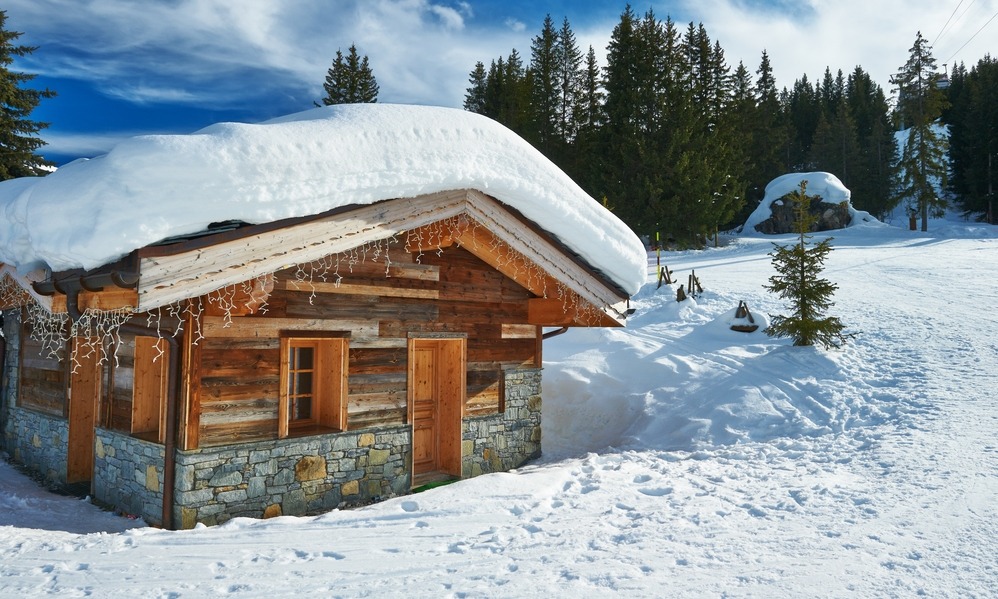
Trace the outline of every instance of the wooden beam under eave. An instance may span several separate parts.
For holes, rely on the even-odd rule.
[[[567,305],[563,299],[555,298],[533,298],[528,300],[528,324],[542,326],[617,327],[625,326],[624,320],[616,318],[603,309],[594,309],[583,316]]]
[[[434,225],[426,225],[418,227],[407,232],[407,238],[405,242],[406,250],[412,253],[426,253],[451,247],[455,243],[455,238],[448,228],[442,231],[439,222]]]
[[[456,237],[456,241],[465,249],[535,295],[544,296],[556,293],[559,287],[558,281],[549,275],[537,265],[529,261],[517,252],[510,253],[502,249],[508,244],[496,238],[494,234],[483,228],[472,230],[465,230]]]
[[[534,298],[528,300],[528,324],[542,326],[574,326],[578,324],[575,321],[574,315],[566,311],[564,304],[561,300],[550,298]]]
[[[626,326],[623,319],[615,318],[603,308],[585,300],[550,276],[542,268],[519,253],[503,250],[508,245],[485,228],[464,230],[455,239],[464,248],[532,293],[541,297],[528,300],[528,324],[544,326],[585,326],[618,327]],[[589,310],[582,314],[572,305],[588,306]],[[553,297],[557,294],[571,294],[571,302],[562,297]]]
[[[80,291],[78,298],[78,306],[81,313],[87,309],[105,311],[127,308],[135,308],[138,303],[138,292],[134,289],[113,288],[98,292]],[[63,313],[67,312],[66,295],[56,294],[51,299],[51,312],[56,313]]]

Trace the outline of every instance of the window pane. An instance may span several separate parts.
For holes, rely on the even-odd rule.
[[[291,347],[292,354],[291,359],[292,369],[299,370],[311,370],[313,367],[313,347]]]
[[[295,387],[292,394],[299,395],[311,395],[313,390],[312,383],[312,372],[298,372],[295,377]]]
[[[306,420],[311,418],[311,397],[307,396],[304,396],[294,399],[294,408],[292,412],[292,420]]]

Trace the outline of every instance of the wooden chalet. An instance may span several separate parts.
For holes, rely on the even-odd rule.
[[[336,209],[320,215],[256,225],[220,223],[199,234],[170,239],[134,251],[121,260],[95,269],[58,272],[33,282],[8,266],[0,266],[0,297],[5,345],[0,423],[6,452],[58,485],[83,485],[97,501],[167,528],[188,528],[241,516],[301,515],[403,495],[428,482],[512,469],[541,454],[541,376],[544,327],[623,326],[628,295],[531,220],[483,192],[465,189]]]

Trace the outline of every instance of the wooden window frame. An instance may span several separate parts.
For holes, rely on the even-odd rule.
[[[130,432],[132,436],[160,444],[166,444],[166,410],[169,374],[168,369],[171,347],[165,339],[149,336],[136,335],[134,339],[134,352],[132,386],[132,402]]]
[[[280,335],[280,386],[278,410],[278,438],[333,432],[347,431],[347,379],[349,350],[348,335],[338,332],[282,331]],[[313,348],[311,403],[311,417],[306,420],[296,421],[292,419],[291,409],[293,373],[291,354],[295,348]]]

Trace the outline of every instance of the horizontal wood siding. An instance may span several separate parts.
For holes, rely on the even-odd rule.
[[[242,441],[269,439],[277,435],[277,404],[280,376],[279,339],[225,337],[206,338],[200,342],[201,350],[200,436],[202,445],[207,446]],[[239,329],[247,328],[242,320],[249,317],[236,317],[234,321]]]
[[[116,349],[116,356],[111,365],[111,379],[110,392],[107,398],[107,406],[104,413],[105,427],[128,434],[131,430],[131,425],[134,379],[135,335],[121,335],[121,342]]]
[[[54,357],[49,348],[31,337],[30,325],[25,323],[21,336],[21,368],[18,406],[58,417],[65,417],[67,410],[67,373],[65,357],[68,353],[63,345]]]
[[[527,324],[529,292],[465,250],[453,245],[442,252],[406,253],[398,247],[382,256],[350,265],[327,258],[325,265],[333,265],[321,280],[317,271],[310,280],[295,268],[278,272],[265,311],[243,316],[205,316],[199,365],[201,378],[199,446],[206,447],[241,441],[271,439],[277,436],[280,361],[278,336],[281,331],[349,331],[347,429],[405,424],[407,416],[407,339],[410,334],[445,333],[468,337],[466,415],[494,413],[499,410],[499,380],[503,369],[535,365],[538,328]]]

